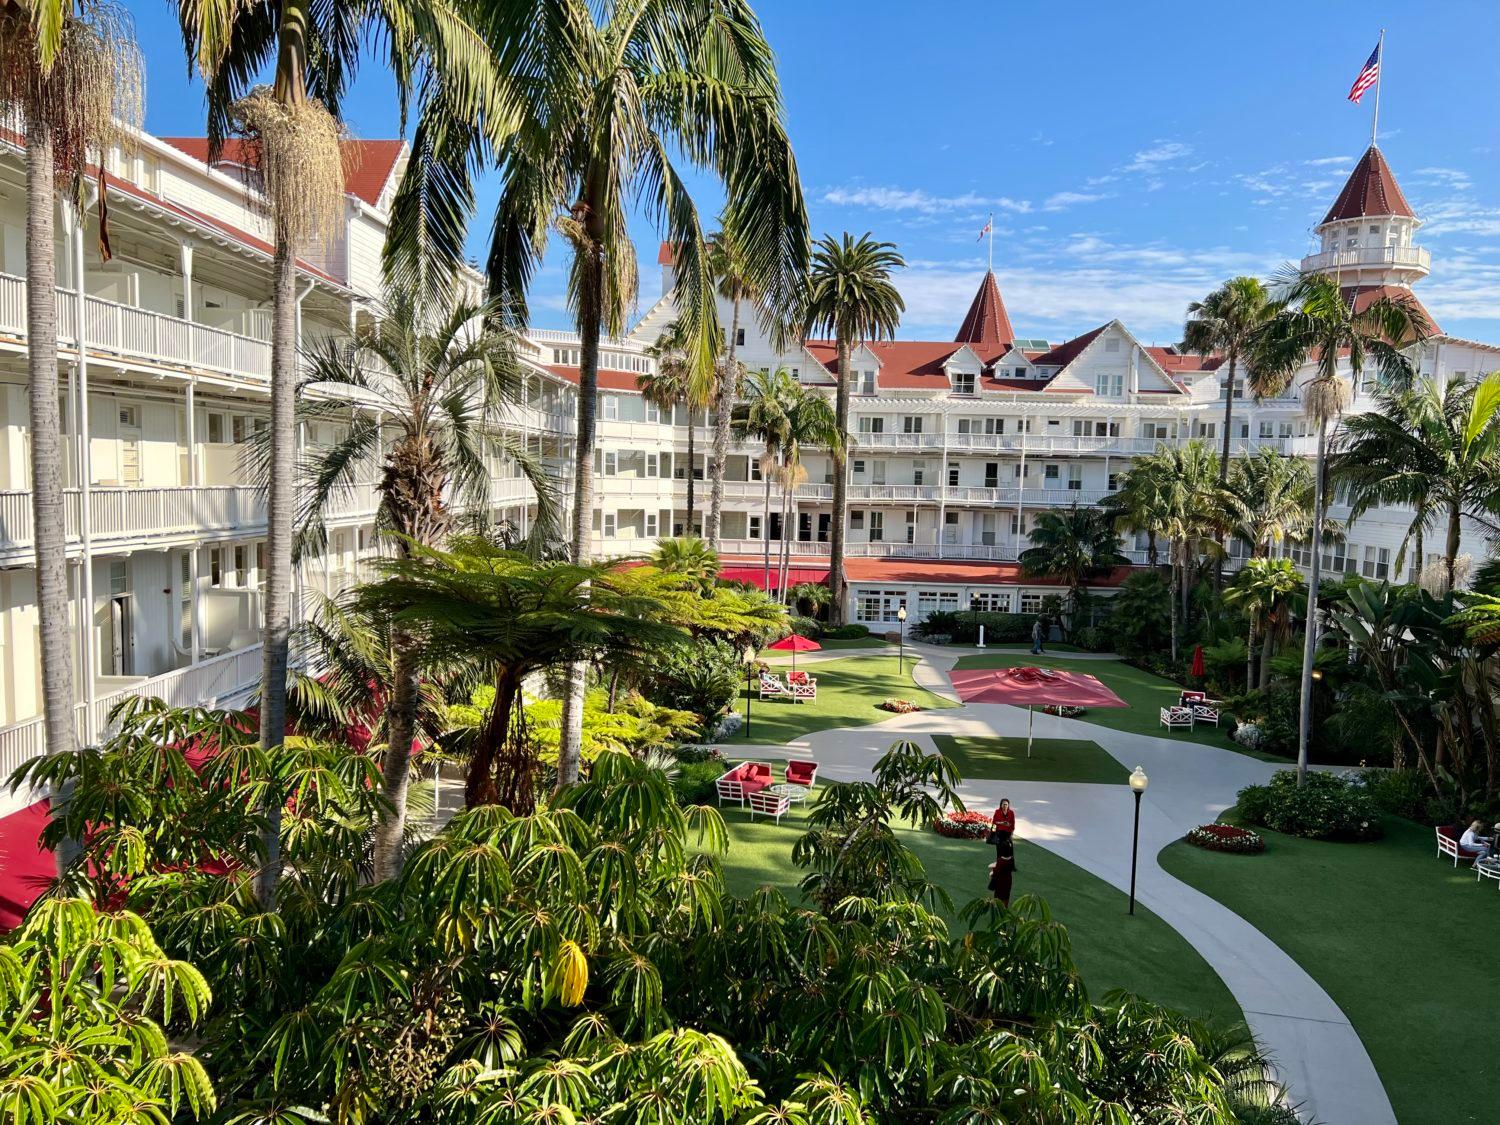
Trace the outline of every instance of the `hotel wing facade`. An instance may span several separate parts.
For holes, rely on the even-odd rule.
[[[232,146],[209,168],[203,139],[142,137],[132,151],[104,154],[113,260],[100,261],[96,220],[59,206],[59,363],[80,736],[103,737],[109,708],[127,694],[159,695],[175,703],[240,703],[258,678],[265,502],[243,466],[243,441],[267,422],[272,247],[248,162]],[[951,341],[895,341],[856,348],[849,460],[848,619],[878,627],[906,603],[913,621],[938,608],[1033,612],[1056,587],[1023,579],[1015,562],[1039,513],[1074,503],[1091,506],[1115,490],[1133,458],[1163,443],[1221,439],[1224,382],[1221,362],[1144,344],[1116,319],[1060,343],[1016,334],[995,276],[987,273]],[[16,138],[0,135],[0,772],[7,773],[42,748],[28,449],[23,152]],[[672,317],[673,254],[661,248],[662,296],[626,338],[603,342],[593,527],[597,555],[643,553],[660,537],[688,532],[687,478],[698,480],[694,530],[706,511],[712,419],[700,417],[690,463],[686,412],[664,413],[643,399],[636,381],[654,365],[647,350]],[[409,153],[401,141],[352,142],[343,228],[322,255],[299,263],[301,347],[344,334],[379,313],[379,262],[390,201]],[[1337,273],[1355,301],[1410,287],[1428,272],[1428,254],[1413,241],[1419,225],[1378,149],[1370,149],[1317,230],[1322,244],[1302,269]],[[794,581],[826,577],[832,501],[832,459],[813,450],[785,523],[778,503],[766,514],[758,443],[735,442],[725,472],[722,554],[735,575],[759,581],[764,543],[789,539]],[[576,334],[533,330],[523,343],[527,397],[499,420],[568,483],[578,380]],[[296,583],[302,610],[351,586],[380,551],[372,462],[356,487],[333,499],[326,549],[300,566]],[[1330,568],[1395,579],[1395,556],[1410,513],[1374,511],[1328,546]],[[1232,447],[1311,454],[1296,383],[1284,399],[1236,409]],[[744,314],[736,355],[750,369],[784,367],[805,385],[833,392],[834,349],[824,340],[778,351]],[[1424,372],[1475,376],[1500,367],[1500,348],[1438,335],[1421,346]],[[535,499],[517,467],[495,450],[490,517],[526,528]],[[339,426],[323,423],[298,434],[305,451],[337,440]],[[1125,544],[1134,563],[1144,563],[1144,541]],[[1478,557],[1486,546],[1472,529],[1465,548]],[[1106,592],[1129,572],[1124,568],[1100,581]],[[0,808],[26,799],[0,794]]]

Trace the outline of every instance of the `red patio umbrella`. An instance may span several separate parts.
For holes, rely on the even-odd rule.
[[[1101,708],[1122,708],[1130,706],[1096,677],[1084,673],[1026,666],[1000,669],[953,670],[950,679],[961,700],[966,703],[986,703],[1025,706],[1028,710],[1028,758],[1032,751],[1035,705],[1073,706]]]
[[[822,648],[817,642],[798,634],[794,633],[768,646],[769,650],[788,651],[792,653],[792,672],[796,671],[795,656],[798,651],[818,651]]]
[[[1195,677],[1201,680],[1206,674],[1204,654],[1202,644],[1197,644],[1194,651],[1191,668],[1191,674]]]

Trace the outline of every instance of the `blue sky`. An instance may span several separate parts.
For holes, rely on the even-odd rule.
[[[1344,96],[1383,27],[1387,29],[1379,140],[1409,200],[1426,221],[1417,238],[1432,251],[1433,273],[1416,290],[1447,333],[1500,342],[1500,101],[1492,71],[1500,46],[1500,6],[1492,0],[1429,0],[1423,3],[1265,0],[1248,5],[947,0],[763,0],[758,9],[779,63],[814,232],[867,231],[898,244],[909,264],[898,280],[908,306],[902,338],[951,338],[985,269],[986,245],[976,239],[989,211],[995,213],[995,269],[1018,333],[1057,340],[1117,317],[1148,343],[1176,340],[1185,304],[1235,272],[1267,273],[1309,251],[1311,233],[1369,139],[1372,93],[1356,108]],[[202,89],[187,76],[168,7],[156,0],[133,3],[148,68],[148,129],[164,134],[202,132]],[[397,123],[389,77],[372,65],[362,76],[346,112],[356,137],[390,137]],[[560,249],[539,276],[532,309],[538,327],[568,327]],[[637,222],[643,310],[658,294],[655,232]],[[483,257],[492,187],[470,237],[474,255]],[[712,183],[696,179],[705,214],[716,209]]]

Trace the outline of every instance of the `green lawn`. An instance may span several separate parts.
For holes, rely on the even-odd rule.
[[[1278,756],[1248,750],[1231,740],[1227,723],[1217,728],[1200,726],[1192,731],[1169,730],[1160,724],[1160,707],[1177,704],[1181,686],[1120,661],[1075,660],[987,654],[961,657],[957,669],[1006,668],[1033,664],[1094,675],[1108,686],[1130,706],[1123,708],[1091,708],[1081,720],[1113,729],[1217,746],[1233,750],[1267,761],[1286,761]]]
[[[750,732],[747,737],[743,728],[729,743],[783,744],[816,730],[869,724],[891,717],[890,713],[880,710],[877,705],[887,698],[903,698],[925,709],[950,708],[953,704],[918,687],[910,678],[917,658],[907,656],[904,677],[898,673],[897,656],[881,654],[805,664],[804,668],[816,678],[819,693],[815,701],[795,704],[787,700],[759,700],[758,693],[750,701]],[[742,687],[734,707],[745,714],[746,690]]]
[[[1127,896],[1072,863],[1023,840],[1017,840],[1016,895],[1031,894],[1046,899],[1055,917],[1069,928],[1075,958],[1092,996],[1099,998],[1113,988],[1125,988],[1189,1014],[1237,1023],[1243,1018],[1237,1003],[1214,971],[1176,931],[1140,905],[1134,918],[1126,913]],[[803,804],[777,823],[758,817],[752,824],[748,812],[729,806],[722,811],[729,826],[730,850],[722,861],[730,891],[743,895],[766,883],[778,887],[795,901],[800,897],[797,887],[803,872],[791,864],[791,846],[803,829]],[[957,907],[986,893],[992,849],[981,842],[946,839],[928,831],[903,830],[902,835],[921,859],[931,879],[945,888]]]
[[[1500,1101],[1500,1060],[1493,1034],[1500,998],[1500,895],[1492,880],[1477,885],[1472,871],[1434,858],[1433,829],[1387,817],[1385,839],[1368,845],[1316,842],[1265,831],[1268,851],[1259,857],[1225,856],[1177,843],[1162,852],[1161,863],[1169,872],[1223,903],[1273,939],[1324,987],[1353,1023],[1382,1078],[1402,1125],[1452,1125],[1495,1121]],[[1473,1047],[1459,1046],[1457,1037],[1470,1037]]]
[[[932,736],[938,747],[958,768],[963,777],[1005,780],[1119,784],[1128,781],[1129,772],[1095,742],[1087,740],[1036,739],[1029,757],[1026,739],[1021,737],[986,738],[939,735]]]

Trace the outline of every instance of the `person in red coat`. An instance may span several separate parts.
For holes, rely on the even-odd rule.
[[[1016,821],[1009,799],[1002,799],[992,818],[992,824],[993,830],[999,832],[1014,833]]]

